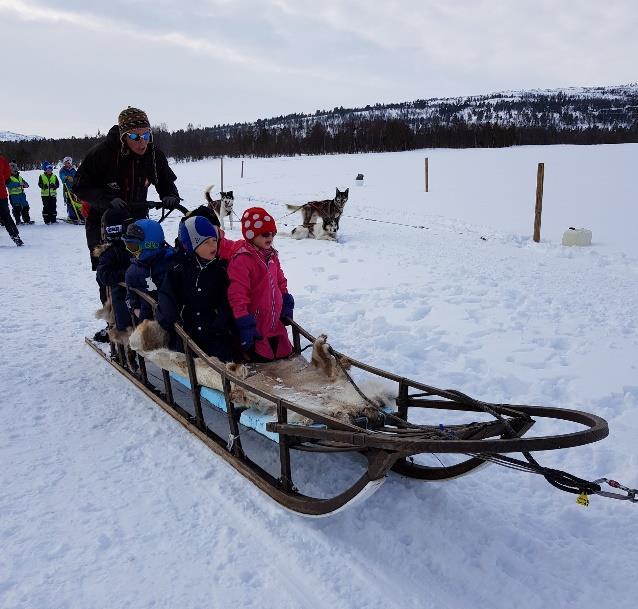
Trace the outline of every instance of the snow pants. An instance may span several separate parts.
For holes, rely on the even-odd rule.
[[[42,213],[45,224],[55,223],[57,220],[56,196],[42,196],[43,207],[43,211]]]
[[[31,221],[29,213],[30,208],[24,193],[9,196],[13,216],[17,225],[23,222],[28,224]]]
[[[6,229],[9,234],[12,238],[19,236],[19,232],[10,213],[8,199],[0,199],[0,220]]]

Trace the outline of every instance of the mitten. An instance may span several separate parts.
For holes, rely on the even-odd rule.
[[[158,206],[158,208],[163,208],[169,210],[173,210],[178,206],[180,202],[180,197],[173,195],[167,195],[161,198],[161,205]]]
[[[123,199],[115,197],[117,198],[112,199],[109,204],[110,208],[115,210],[122,211],[126,211],[127,209],[127,205],[126,203]]]
[[[254,315],[249,314],[236,319],[236,325],[239,331],[241,348],[246,351],[250,351],[254,346],[255,341],[263,338],[258,333],[256,329],[256,321]]]
[[[289,321],[285,318],[293,319],[294,301],[293,296],[289,293],[284,293],[283,296],[282,306],[280,318],[284,325],[289,325]]]

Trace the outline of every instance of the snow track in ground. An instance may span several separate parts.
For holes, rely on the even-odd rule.
[[[419,609],[425,607],[504,609],[631,607],[638,591],[636,573],[637,506],[595,497],[587,510],[537,477],[492,466],[448,483],[420,483],[393,476],[367,502],[328,519],[304,519],[281,509],[106,365],[82,341],[102,325],[92,317],[98,298],[81,227],[35,225],[20,230],[27,246],[18,249],[0,232],[0,322],[4,333],[0,353],[0,605],[1,609],[201,608],[206,607]],[[454,387],[484,400],[563,406],[591,411],[609,420],[611,437],[593,445],[538,456],[542,463],[588,477],[609,476],[638,487],[638,310],[638,269],[632,243],[621,241],[626,225],[637,226],[633,177],[622,169],[637,164],[638,146],[564,147],[491,151],[437,151],[363,156],[246,160],[246,180],[239,180],[239,160],[225,162],[225,189],[235,189],[237,211],[268,200],[277,219],[287,213],[283,204],[328,196],[363,171],[367,185],[351,188],[338,243],[287,239],[281,218],[277,246],[297,304],[295,317],[313,333],[326,332],[335,348],[367,362],[443,388]],[[519,183],[526,172],[534,178],[535,160],[546,160],[547,239],[536,245],[517,225],[530,216],[530,187]],[[570,249],[558,245],[564,224],[553,220],[559,210],[565,217],[583,211],[607,224],[595,226],[592,248]],[[188,207],[197,206],[216,166],[212,161],[174,166]],[[601,198],[596,184],[570,191],[565,184],[581,184],[583,167],[594,166],[612,178],[609,201]],[[304,461],[300,477],[303,482],[332,477],[325,460]],[[430,198],[420,192],[422,157],[440,174]],[[347,455],[333,483],[337,487],[358,473],[358,456]],[[357,215],[429,227],[420,229],[356,220]],[[486,191],[473,180],[457,179],[467,169],[486,178]],[[175,219],[165,223],[169,240],[175,236]],[[40,220],[38,202],[29,194],[34,218]],[[508,171],[491,178],[494,166],[504,163]],[[491,197],[495,208],[475,209]],[[392,192],[393,214],[385,216]],[[553,424],[538,423],[535,434]]]

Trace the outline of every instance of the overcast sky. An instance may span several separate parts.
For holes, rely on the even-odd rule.
[[[153,124],[165,123],[171,131],[191,123],[203,126],[264,118],[283,114],[423,98],[478,94],[514,89],[621,84],[638,81],[638,2],[634,0],[231,0],[0,0],[2,55],[5,67],[0,106],[0,130],[53,137],[90,134],[109,129],[122,108],[132,104],[146,110]]]

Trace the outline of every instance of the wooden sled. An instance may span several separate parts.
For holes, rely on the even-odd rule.
[[[540,451],[574,447],[601,440],[609,434],[606,420],[581,411],[535,406],[482,403],[454,390],[443,390],[387,372],[347,357],[329,347],[323,337],[316,338],[291,319],[294,354],[284,365],[293,371],[292,379],[314,379],[305,390],[268,371],[272,363],[251,367],[248,374],[236,366],[224,364],[204,353],[177,323],[174,328],[184,344],[184,354],[176,354],[177,365],[148,352],[145,358],[138,352],[136,365],[132,365],[122,345],[112,345],[109,354],[87,337],[86,342],[112,366],[211,449],[282,506],[305,516],[331,515],[370,496],[386,480],[390,471],[419,480],[446,480],[461,476],[507,453]],[[349,487],[329,497],[315,497],[301,493],[293,482],[291,451],[314,453],[357,453],[365,457],[365,471]],[[254,432],[273,441],[278,453],[275,473],[249,456],[242,445],[247,433]],[[538,418],[549,418],[578,425],[578,429],[552,436],[523,437]],[[368,375],[384,383],[386,404],[377,396],[372,400],[354,378],[355,373]],[[302,338],[329,357],[314,366],[327,368],[318,370],[300,354]],[[418,455],[461,454],[461,459],[453,464],[424,465]],[[417,424],[412,420],[415,413],[417,418],[434,413],[437,421],[452,417],[454,424]],[[343,408],[344,403],[356,405],[355,393],[362,409]],[[456,422],[467,412],[476,420]],[[323,391],[319,375],[327,376]],[[556,470],[545,470],[541,473],[553,484],[547,472]],[[144,293],[139,295],[154,304]]]

